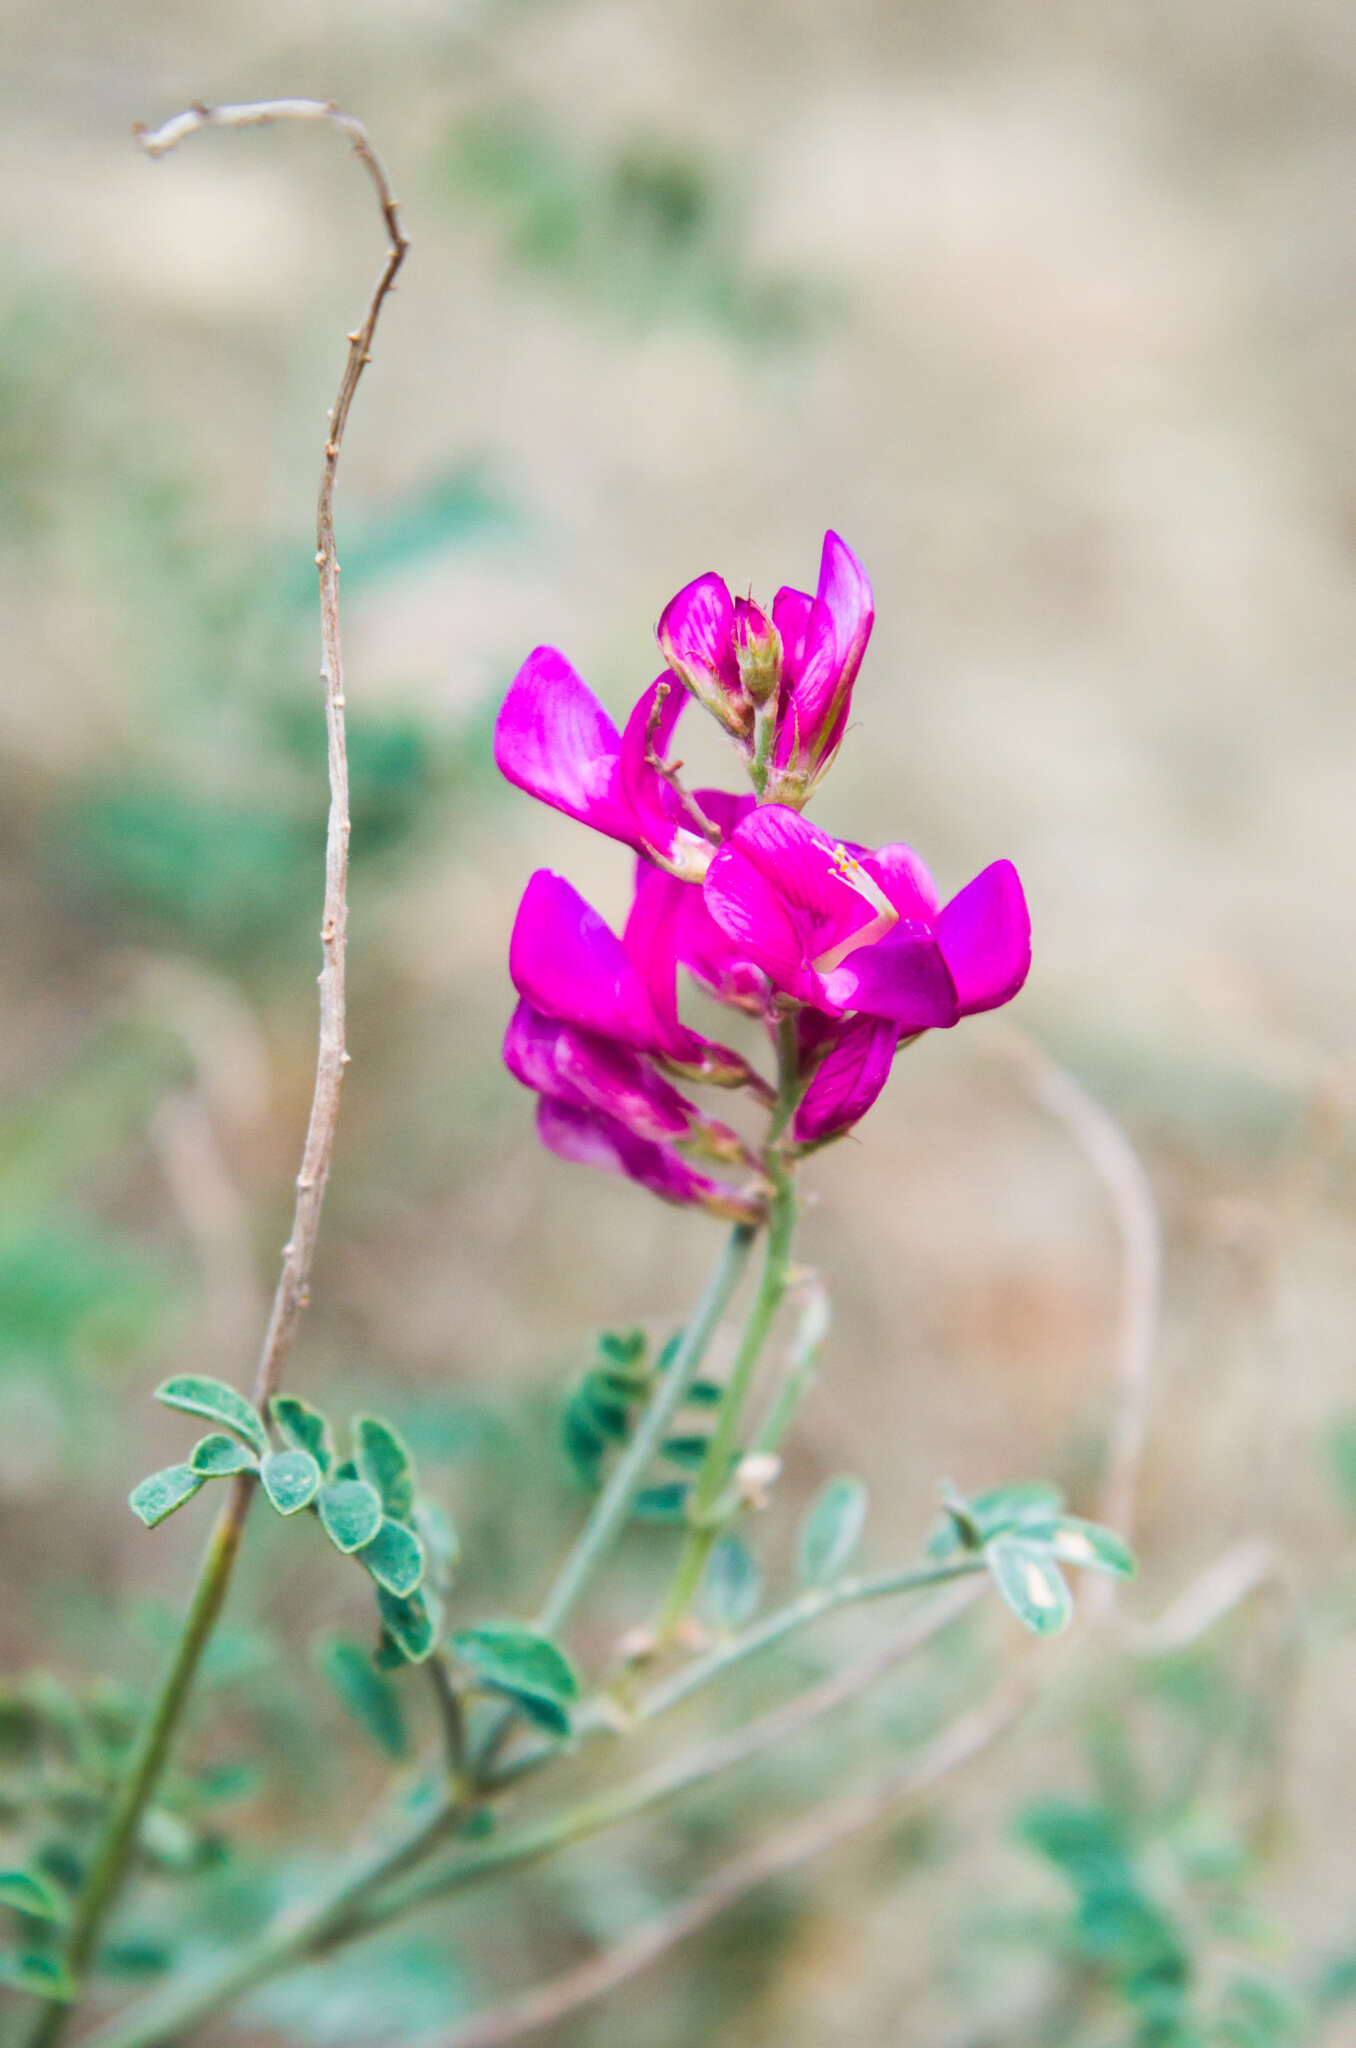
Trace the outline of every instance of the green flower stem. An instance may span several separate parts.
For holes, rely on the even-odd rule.
[[[776,1455],[788,1432],[800,1403],[812,1383],[820,1352],[829,1330],[830,1313],[827,1293],[817,1276],[811,1275],[809,1290],[800,1308],[783,1379],[763,1421],[754,1436],[752,1447],[755,1454]]]
[[[176,1653],[108,1815],[62,1949],[62,1962],[68,1975],[78,1984],[89,1963],[104,1918],[119,1888],[136,1844],[142,1814],[159,1778],[200,1663],[223,1604],[238,1551],[254,1483],[252,1475],[237,1476],[211,1536]],[[68,2006],[49,2002],[38,2015],[29,2038],[30,2048],[54,2048],[72,2014]]]
[[[564,1622],[596,1565],[626,1519],[644,1478],[687,1395],[720,1321],[742,1277],[756,1233],[754,1224],[736,1224],[680,1341],[677,1352],[661,1377],[632,1437],[616,1465],[539,1612],[535,1625],[544,1634],[553,1634]]]
[[[783,1155],[780,1143],[804,1091],[799,1077],[795,1017],[782,1018],[778,1030],[779,1086],[764,1153],[764,1166],[773,1188],[763,1278],[748,1318],[689,1505],[689,1532],[656,1626],[661,1640],[669,1638],[694,1598],[724,1519],[719,1507],[728,1488],[742,1420],[762,1350],[791,1281],[791,1255],[797,1211],[793,1171]]]

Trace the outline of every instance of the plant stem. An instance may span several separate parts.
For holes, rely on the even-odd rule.
[[[158,1995],[92,2038],[87,2048],[160,2048],[278,1974],[377,1930],[424,1904],[514,1868],[520,1868],[694,1787],[786,1741],[825,1714],[867,1689],[951,1624],[981,1590],[969,1584],[916,1610],[896,1633],[861,1658],[740,1729],[502,1842],[493,1842],[446,1867],[412,1875],[404,1885],[379,1895],[442,1840],[454,1815],[449,1806],[428,1817],[418,1831],[337,1886],[328,1899],[283,1920],[226,1962]],[[853,1580],[795,1603],[723,1651],[693,1667],[692,1683],[668,1682],[643,1704],[645,1719],[717,1677],[722,1670],[838,1605],[974,1575],[983,1567],[968,1559],[940,1566]]]
[[[796,1201],[793,1171],[779,1147],[804,1089],[799,1077],[795,1015],[784,1017],[778,1027],[779,1084],[764,1153],[764,1165],[773,1188],[763,1278],[748,1318],[689,1505],[689,1531],[656,1626],[661,1641],[670,1637],[694,1598],[724,1519],[719,1507],[728,1488],[741,1423],[761,1353],[791,1280],[791,1254],[796,1221]]]
[[[720,1321],[742,1277],[756,1233],[754,1224],[736,1224],[680,1341],[676,1354],[658,1381],[647,1408],[564,1563],[536,1618],[536,1627],[548,1635],[558,1629],[572,1609],[592,1571],[628,1515],[637,1492],[691,1386]]]
[[[319,578],[322,663],[330,796],[326,833],[317,1066],[290,1231],[250,1396],[263,1418],[281,1381],[309,1295],[311,1272],[335,1135],[343,1074],[349,1058],[345,1045],[345,981],[349,815],[344,676],[333,511],[340,455],[349,412],[370,353],[379,316],[408,249],[389,182],[361,123],[329,102],[298,100],[188,110],[153,134],[137,130],[140,146],[152,157],[164,154],[191,133],[208,126],[244,127],[283,118],[325,122],[349,138],[375,189],[389,244],[361,326],[352,333],[328,426],[317,498],[315,562]],[[205,1557],[178,1647],[131,1766],[111,1806],[62,1951],[64,1967],[77,1982],[93,1956],[102,1922],[117,1897],[136,1843],[140,1819],[158,1781],[200,1661],[223,1603],[256,1487],[244,1474],[234,1481]],[[49,2003],[36,2016],[29,2048],[56,2048],[75,2007]]]

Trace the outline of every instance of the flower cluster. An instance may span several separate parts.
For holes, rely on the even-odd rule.
[[[922,1033],[1011,1000],[1030,967],[1030,924],[1017,870],[1005,859],[991,864],[943,906],[923,861],[903,843],[872,850],[833,839],[800,812],[840,748],[874,615],[871,587],[853,553],[832,533],[826,534],[816,595],[783,588],[767,612],[708,573],[682,589],[663,611],[657,634],[667,667],[642,695],[621,733],[562,654],[538,647],[515,677],[496,723],[495,760],[509,782],[635,851],[634,904],[620,939],[564,878],[541,870],[529,882],[514,925],[509,966],[519,1000],[504,1045],[509,1071],[539,1095],[539,1134],[558,1155],[618,1171],[670,1200],[753,1221],[762,1211],[761,1162],[726,1125],[704,1115],[674,1080],[747,1088],[782,1111],[772,1119],[782,1153],[841,1137],[881,1093],[897,1050]],[[689,694],[716,717],[739,753],[753,787],[744,793],[685,788],[667,753]],[[777,1091],[738,1053],[690,1029],[679,1017],[679,968],[717,1001],[761,1020],[782,1048]],[[715,1179],[694,1158],[735,1175]]]

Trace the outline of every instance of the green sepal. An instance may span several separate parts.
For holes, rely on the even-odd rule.
[[[270,1410],[273,1421],[287,1444],[294,1450],[306,1453],[314,1460],[325,1479],[333,1475],[337,1455],[329,1422],[323,1413],[299,1397],[289,1394],[278,1394],[271,1399]]]
[[[724,1630],[736,1629],[749,1620],[757,1610],[762,1592],[762,1573],[756,1559],[738,1536],[728,1535],[720,1538],[712,1548],[701,1585],[701,1602],[707,1617],[715,1627]]]
[[[321,1637],[312,1648],[315,1660],[351,1716],[385,1755],[398,1760],[409,1754],[409,1740],[401,1700],[396,1687],[374,1666],[372,1657],[361,1643],[339,1633]]]
[[[33,1997],[63,2003],[73,2001],[77,1994],[77,1987],[58,1957],[50,1954],[30,1953],[11,1955],[0,1953],[0,1983]]]
[[[426,1588],[406,1597],[396,1596],[379,1585],[376,1589],[378,1607],[385,1634],[405,1662],[418,1663],[426,1660],[436,1646],[441,1620],[440,1604]],[[390,1668],[379,1658],[381,1668]]]
[[[451,1638],[451,1647],[462,1663],[470,1667],[480,1688],[511,1698],[533,1721],[562,1739],[570,1734],[570,1704],[579,1697],[579,1680],[566,1654],[554,1641],[519,1623],[506,1622],[461,1630]]]
[[[314,1499],[322,1483],[322,1470],[315,1457],[304,1450],[291,1449],[268,1454],[259,1465],[259,1477],[270,1504],[280,1516],[288,1517],[307,1507]]]
[[[416,1494],[415,1468],[410,1452],[396,1431],[380,1418],[365,1416],[355,1419],[352,1428],[355,1461],[359,1475],[377,1492],[384,1513],[398,1522],[408,1522],[413,1512]]]
[[[31,1917],[56,1922],[64,1922],[68,1917],[68,1903],[63,1894],[50,1884],[47,1879],[26,1869],[11,1867],[0,1870],[0,1905],[11,1908]]]
[[[376,1536],[356,1554],[378,1585],[399,1598],[409,1598],[423,1582],[426,1560],[422,1544],[411,1528],[387,1515],[382,1521]]]
[[[186,1375],[172,1378],[156,1389],[154,1397],[167,1406],[217,1422],[247,1443],[260,1456],[267,1450],[266,1434],[258,1414],[246,1397],[229,1385],[210,1377]]]
[[[1072,1596],[1060,1570],[1047,1548],[1012,1534],[999,1534],[986,1544],[983,1555],[997,1590],[1007,1606],[1023,1626],[1036,1635],[1051,1636],[1065,1627],[1073,1614]]]
[[[182,1463],[161,1469],[142,1480],[128,1496],[128,1505],[148,1529],[156,1526],[197,1494],[206,1479],[189,1464]]]
[[[320,1519],[332,1543],[342,1554],[352,1554],[371,1542],[382,1525],[382,1510],[380,1497],[374,1488],[361,1478],[332,1481],[321,1487],[316,1498]]]
[[[193,1470],[207,1477],[229,1476],[245,1470],[255,1470],[257,1462],[253,1453],[235,1437],[221,1432],[216,1432],[202,1438],[194,1448],[189,1461]]]
[[[798,1570],[801,1581],[808,1586],[822,1586],[832,1583],[841,1573],[856,1549],[864,1527],[868,1506],[867,1486],[854,1475],[841,1475],[828,1481],[811,1504],[801,1529],[798,1552]]]

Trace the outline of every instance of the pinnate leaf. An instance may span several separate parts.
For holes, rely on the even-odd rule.
[[[252,1452],[235,1437],[221,1432],[216,1432],[202,1438],[191,1453],[190,1462],[192,1469],[206,1477],[227,1476],[255,1467],[256,1460]]]
[[[415,1471],[412,1457],[399,1435],[390,1425],[376,1417],[358,1417],[353,1425],[355,1460],[359,1474],[377,1493],[384,1513],[397,1521],[408,1521],[413,1511],[416,1492]]]
[[[316,1661],[353,1718],[385,1754],[396,1760],[408,1754],[409,1740],[400,1698],[395,1686],[376,1669],[366,1648],[350,1637],[334,1634],[322,1638],[315,1647]]]
[[[191,1465],[182,1463],[161,1469],[141,1481],[128,1496],[129,1506],[147,1528],[153,1528],[193,1497],[205,1482],[204,1475],[195,1471]]]
[[[346,1554],[355,1553],[373,1540],[381,1526],[382,1512],[380,1497],[372,1486],[362,1479],[346,1479],[328,1483],[319,1490],[318,1501],[320,1518],[328,1536],[337,1549]]]
[[[361,1561],[378,1585],[397,1597],[406,1598],[415,1592],[422,1583],[425,1570],[425,1555],[422,1544],[414,1532],[404,1524],[387,1516],[382,1521],[376,1536],[358,1552]]]
[[[259,1474],[267,1499],[280,1516],[290,1516],[308,1506],[315,1497],[322,1483],[321,1467],[309,1452],[294,1449],[269,1453],[260,1463]]]
[[[868,1495],[864,1482],[852,1475],[841,1475],[829,1481],[813,1501],[802,1528],[799,1549],[799,1573],[802,1581],[809,1586],[824,1586],[836,1579],[850,1559],[860,1539],[867,1513]]]
[[[1014,1615],[1030,1632],[1042,1636],[1054,1635],[1068,1623],[1073,1611],[1072,1599],[1060,1569],[1046,1547],[1014,1535],[1004,1534],[993,1538],[985,1547],[984,1556],[998,1592]]]
[[[155,1398],[170,1407],[215,1421],[241,1438],[258,1454],[262,1455],[268,1447],[260,1416],[243,1394],[226,1383],[204,1376],[186,1375],[172,1378],[156,1389]]]
[[[315,1461],[323,1477],[330,1478],[333,1474],[337,1456],[329,1423],[323,1413],[298,1397],[290,1394],[274,1395],[270,1406],[274,1422],[285,1441],[292,1449],[306,1453]]]

